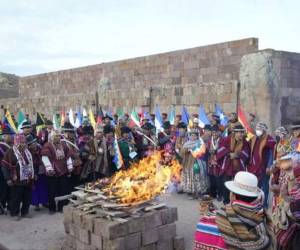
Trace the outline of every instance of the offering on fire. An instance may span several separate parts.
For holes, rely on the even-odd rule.
[[[101,179],[86,185],[85,190],[88,191],[98,191],[110,200],[113,200],[117,203],[124,204],[140,203],[138,202],[148,201],[165,192],[170,182],[178,182],[180,178],[181,166],[177,160],[166,161],[162,152],[157,151],[150,156],[138,162],[131,165],[129,169],[118,171],[113,177]]]

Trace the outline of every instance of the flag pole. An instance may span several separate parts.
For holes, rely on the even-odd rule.
[[[240,105],[240,91],[241,87],[240,80],[238,80],[237,84],[237,88],[236,99],[237,97],[236,102],[236,114],[238,114],[238,110]]]
[[[96,116],[98,116],[99,112],[99,97],[98,92],[97,90],[95,95],[96,103],[95,101],[96,107]]]
[[[147,139],[156,147],[158,146],[153,140],[142,132],[137,130],[136,132]]]
[[[151,113],[152,109],[152,95],[153,89],[154,88],[150,87],[149,92],[149,113]]]

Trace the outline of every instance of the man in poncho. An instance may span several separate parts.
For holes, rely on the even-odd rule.
[[[232,180],[236,173],[240,171],[245,171],[247,163],[249,159],[250,153],[250,148],[248,143],[245,137],[245,130],[242,125],[239,124],[234,127],[233,132],[230,136],[222,138],[219,143],[219,146],[217,151],[216,158],[218,163],[221,167],[220,172],[222,179],[222,185],[227,181]],[[229,191],[223,186],[223,192],[224,204],[229,203]]]
[[[154,131],[155,127],[149,122],[146,122],[141,128],[143,132],[144,136],[139,131],[139,129],[136,129],[136,131],[133,131],[133,136],[136,143],[137,151],[139,158],[141,159],[148,156],[153,152],[154,148],[153,142],[156,142],[156,139],[154,135]]]
[[[263,193],[258,187],[258,181],[255,175],[244,171],[236,173],[234,180],[225,183],[226,188],[230,191],[230,203],[216,212],[203,216],[197,226],[197,230],[195,234],[195,246],[194,250],[206,249],[221,250],[229,249],[256,250],[269,249],[271,241],[267,230],[266,217],[263,207]]]
[[[109,175],[109,170],[107,154],[107,150],[106,139],[104,135],[104,129],[102,125],[98,125],[96,128],[95,132],[95,136],[94,140],[96,155],[95,168],[96,178],[108,177]]]
[[[53,129],[53,122],[49,120],[46,120],[45,123],[46,127],[43,128],[39,131],[38,136],[38,141],[41,146],[42,146],[46,143],[48,142],[49,138],[49,136],[51,132]]]
[[[183,122],[179,122],[177,126],[178,131],[178,135],[176,139],[175,147],[176,157],[181,163],[182,159],[179,155],[182,149],[184,144],[185,144],[188,139],[187,134],[187,125]]]
[[[63,206],[67,204],[67,201],[59,201],[56,207],[55,198],[56,197],[67,195],[70,191],[70,179],[73,168],[73,163],[68,150],[67,146],[61,142],[61,135],[59,131],[52,131],[51,136],[51,140],[43,146],[41,153],[42,157],[42,161],[45,167],[47,178],[48,184],[49,206],[49,213],[52,214],[58,211],[62,211]]]
[[[1,162],[5,154],[13,145],[13,138],[14,132],[7,126],[3,125],[2,128],[1,134],[2,138],[2,140],[0,143],[0,214],[5,213],[5,210],[8,209],[9,193],[9,188],[2,172],[2,166]]]
[[[10,212],[11,216],[18,220],[20,219],[19,214],[22,217],[30,217],[28,216],[31,198],[32,184],[34,177],[34,169],[32,156],[27,147],[26,143],[26,139],[24,134],[16,134],[14,140],[14,144],[12,148],[8,149],[3,158],[2,163],[4,177],[7,183],[10,187]]]
[[[248,168],[247,169],[249,172],[255,174],[258,179],[259,183],[259,187],[264,191],[266,199],[265,200],[265,207],[267,207],[268,196],[269,192],[269,181],[270,177],[269,172],[270,168],[273,164],[273,159],[274,149],[276,142],[271,135],[267,134],[268,129],[267,125],[263,122],[259,122],[256,126],[256,132],[255,130],[256,135],[251,138],[250,142],[251,154]]]
[[[82,161],[80,157],[80,151],[76,143],[76,139],[75,129],[73,125],[70,122],[66,121],[63,126],[62,128],[63,136],[62,142],[64,146],[68,148],[68,153],[72,160],[73,164],[73,172],[72,170],[70,181],[72,190],[75,190],[75,187],[80,185],[80,178],[82,170]]]
[[[130,168],[129,167],[134,161],[137,155],[137,153],[135,153],[135,143],[132,137],[131,136],[131,130],[130,128],[125,126],[121,128],[121,136],[122,136],[118,141],[118,143],[123,160],[125,169],[126,168]]]

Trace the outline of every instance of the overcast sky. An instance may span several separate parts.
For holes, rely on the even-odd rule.
[[[258,37],[260,49],[271,48],[282,50],[300,52],[300,34],[299,30],[300,16],[300,0],[293,0],[168,0],[131,0],[124,1],[100,0],[0,0],[0,71],[20,75],[28,75],[87,65],[187,48],[249,37]]]

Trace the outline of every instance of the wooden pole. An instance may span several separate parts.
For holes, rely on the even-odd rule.
[[[237,88],[236,99],[237,97],[236,102],[236,114],[238,114],[238,109],[240,105],[240,93],[241,85],[239,80],[237,83]]]
[[[97,90],[95,96],[96,102],[95,100],[96,110],[96,116],[98,116],[99,112],[99,97],[98,92]]]
[[[154,88],[150,87],[149,92],[149,113],[153,112],[152,111],[152,95],[153,89]]]

